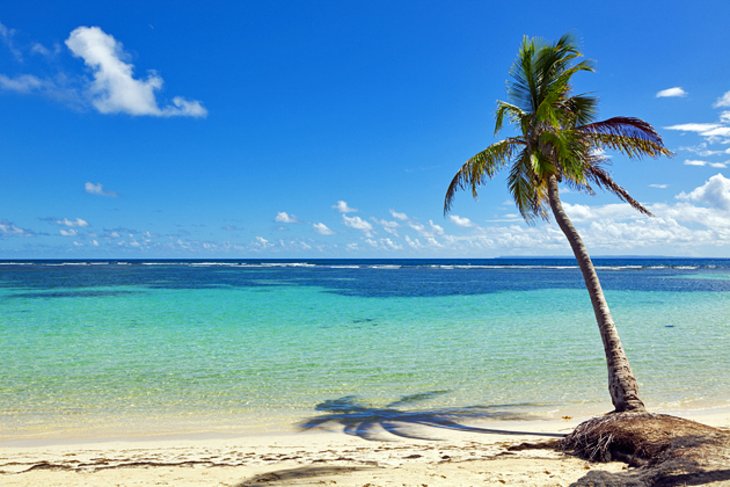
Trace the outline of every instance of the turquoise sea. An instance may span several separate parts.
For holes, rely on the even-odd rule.
[[[101,437],[110,438],[188,433],[283,431],[317,414],[316,405],[345,397],[360,404],[382,407],[406,396],[420,398],[413,408],[455,408],[481,406],[548,417],[610,410],[602,350],[590,303],[574,261],[567,259],[475,259],[469,260],[17,261],[0,262],[0,440]],[[730,259],[595,259],[603,284],[647,406],[656,410],[728,407],[730,400]]]

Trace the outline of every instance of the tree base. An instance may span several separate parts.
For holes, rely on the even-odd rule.
[[[593,461],[605,461],[618,460],[639,468],[623,473],[613,474],[594,470],[573,485],[580,486],[649,486],[692,485],[715,482],[730,483],[730,431],[712,427],[678,417],[644,412],[624,412],[610,414],[581,423],[571,434],[561,441],[560,447],[568,453]]]

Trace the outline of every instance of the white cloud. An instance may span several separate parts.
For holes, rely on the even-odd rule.
[[[123,113],[135,116],[151,116],[166,117],[179,116],[202,117],[207,116],[207,111],[199,101],[187,100],[181,97],[174,97],[171,105],[160,107],[156,98],[156,91],[162,89],[163,79],[152,71],[146,79],[134,79],[133,66],[123,61],[130,57],[123,49],[122,44],[98,27],[79,27],[72,31],[65,43],[75,56],[82,58],[87,66],[92,70],[94,78],[88,87],[92,105],[101,113]]]
[[[366,234],[368,237],[372,236],[373,228],[371,224],[361,218],[357,216],[349,217],[343,213],[342,218],[346,226],[359,230]]]
[[[712,208],[716,208],[726,210],[730,210],[730,179],[723,176],[722,174],[718,173],[707,180],[703,185],[696,188],[688,193],[683,192],[677,195],[677,199],[685,201],[689,201],[706,205]]]
[[[345,214],[348,213],[356,212],[359,210],[349,207],[347,202],[343,200],[338,200],[336,204],[332,206],[334,208],[341,213]]]
[[[686,97],[688,93],[684,89],[680,87],[673,87],[658,91],[656,94],[656,98],[671,97]]]
[[[33,234],[31,231],[20,227],[9,221],[0,220],[0,236],[29,236]]]
[[[712,138],[713,137],[726,137],[730,136],[730,127],[723,126],[715,128],[699,133],[704,137]]]
[[[52,48],[48,48],[42,44],[38,42],[34,42],[29,49],[31,53],[40,55],[46,57],[51,57],[60,54],[60,45],[56,43]]]
[[[457,215],[450,215],[449,218],[452,222],[458,226],[463,227],[471,227],[474,225],[470,219],[466,217],[462,217]]]
[[[690,166],[701,167],[708,166],[706,167],[721,168],[726,168],[728,164],[721,162],[712,162],[701,160],[685,160],[684,165]]]
[[[722,96],[717,99],[713,105],[713,107],[717,108],[722,107],[729,107],[730,105],[730,91],[726,91]]]
[[[258,248],[263,249],[269,248],[274,246],[265,238],[260,236],[256,236],[255,239],[255,244]]]
[[[432,234],[428,231],[427,231],[424,225],[417,222],[409,222],[408,225],[411,228],[421,235],[424,236],[429,236]]]
[[[54,223],[68,227],[86,227],[89,225],[87,221],[83,219],[79,218],[73,219],[65,218],[58,220]]]
[[[25,74],[14,77],[9,77],[0,73],[0,89],[17,93],[26,94],[43,88],[45,83],[36,76]]]
[[[439,225],[434,223],[430,218],[428,222],[432,232],[437,235],[443,235],[445,231],[443,227]]]
[[[668,188],[668,184],[660,183],[653,183],[648,185],[650,188],[659,189],[666,189]]]
[[[118,195],[115,192],[106,190],[101,183],[86,182],[84,185],[84,188],[87,193],[95,195],[111,197],[115,197]]]
[[[678,124],[664,127],[665,129],[670,130],[690,132],[696,132],[701,133],[721,127],[721,125],[716,123],[686,123],[684,124]]]
[[[390,212],[391,216],[396,219],[403,221],[406,221],[408,218],[407,214],[391,209]]]
[[[16,59],[18,61],[23,62],[23,56],[21,50],[17,48],[15,44],[14,37],[16,32],[15,29],[10,28],[1,23],[0,24],[0,40],[8,49],[11,53]]]
[[[77,236],[78,232],[76,229],[71,228],[69,229],[61,229],[59,230],[59,234],[65,237],[73,236]]]
[[[411,236],[405,235],[405,240],[409,247],[410,247],[415,250],[419,250],[423,248],[423,244],[416,237],[415,239],[410,237]]]
[[[397,250],[402,250],[403,246],[389,238],[382,238],[378,240],[375,240],[371,238],[364,239],[367,244],[376,249],[392,251]]]
[[[325,224],[320,222],[312,225],[313,227],[319,234],[327,236],[332,235],[334,232]]]
[[[275,221],[281,223],[286,223],[288,224],[297,223],[297,219],[294,215],[290,215],[286,212],[282,211],[278,212],[275,218]]]
[[[381,219],[373,219],[384,228],[383,230],[395,236],[398,236],[397,228],[400,226],[398,222],[389,220]]]

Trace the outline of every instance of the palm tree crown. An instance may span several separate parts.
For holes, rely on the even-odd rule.
[[[547,183],[550,175],[576,189],[593,194],[595,187],[611,191],[642,213],[650,215],[649,211],[611,178],[605,168],[606,158],[602,155],[602,149],[616,150],[631,158],[652,157],[671,154],[664,146],[661,138],[651,125],[640,119],[628,117],[616,117],[593,123],[597,102],[595,97],[584,94],[571,95],[571,77],[581,71],[593,71],[592,63],[579,59],[581,55],[570,36],[566,35],[551,45],[525,37],[516,60],[511,70],[507,89],[510,102],[499,101],[496,113],[495,134],[502,129],[505,119],[518,128],[519,134],[494,143],[468,160],[455,175],[446,193],[444,208],[445,213],[449,212],[456,190],[470,188],[474,197],[477,197],[477,188],[500,170],[511,164],[508,179],[509,189],[522,216],[529,222],[537,218],[547,219]]]

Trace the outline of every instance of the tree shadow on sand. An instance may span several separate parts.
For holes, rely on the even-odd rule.
[[[404,396],[384,407],[374,407],[361,402],[354,396],[347,396],[332,400],[327,400],[317,405],[314,410],[324,413],[311,418],[299,424],[302,431],[341,425],[344,433],[350,435],[373,441],[388,441],[390,435],[411,439],[432,440],[440,439],[423,433],[430,429],[453,430],[471,433],[551,437],[563,437],[565,434],[555,433],[485,428],[469,425],[464,423],[488,419],[509,420],[534,420],[539,418],[535,415],[514,411],[518,407],[539,406],[533,403],[506,404],[457,408],[413,409],[408,410],[404,408],[446,393],[449,391],[433,391],[424,393]]]
[[[256,475],[240,482],[234,487],[250,487],[280,485],[301,485],[304,480],[313,481],[321,477],[330,477],[336,475],[346,474],[358,471],[371,469],[367,467],[331,466],[313,467],[315,466],[308,466],[296,468],[279,470]]]

